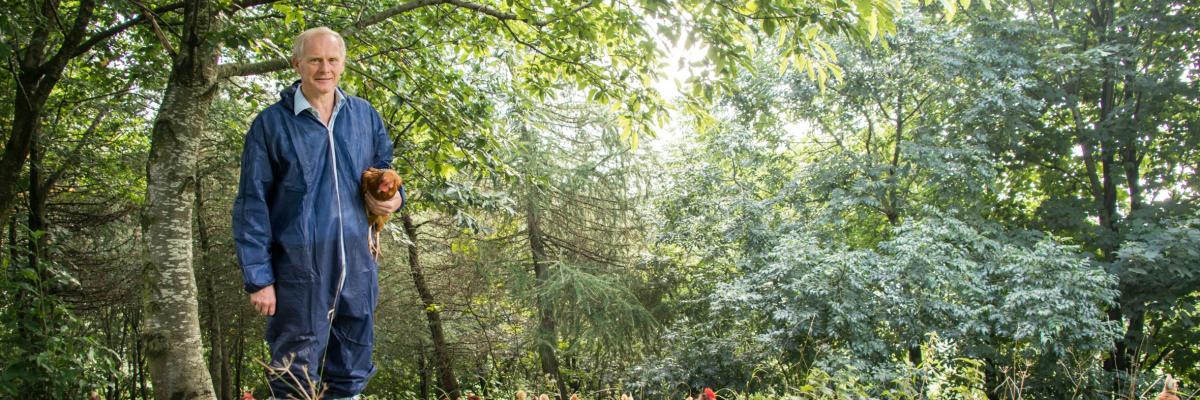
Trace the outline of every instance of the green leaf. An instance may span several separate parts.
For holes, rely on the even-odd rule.
[[[956,14],[956,0],[940,0],[943,7],[943,12],[945,13],[945,17],[947,21],[953,20]]]

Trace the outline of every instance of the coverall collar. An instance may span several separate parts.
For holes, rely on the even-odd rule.
[[[314,116],[320,117],[316,109],[310,103],[303,94],[302,89],[298,83],[292,85],[295,91],[293,95],[294,99],[293,104],[293,112],[295,116],[306,110],[311,109]],[[339,109],[345,104],[345,97],[344,93],[339,87],[335,93],[335,104],[333,108],[333,114],[336,114]]]

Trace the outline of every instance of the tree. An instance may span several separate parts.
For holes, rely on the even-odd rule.
[[[522,156],[511,162],[520,179],[514,194],[522,203],[521,211],[534,281],[535,305],[538,312],[537,346],[543,370],[557,381],[561,396],[568,397],[567,380],[560,372],[557,351],[561,339],[569,342],[572,333],[584,333],[596,350],[620,354],[620,348],[629,348],[631,342],[652,332],[656,325],[627,287],[633,280],[619,278],[631,275],[642,227],[634,211],[638,200],[636,189],[641,178],[637,174],[634,152],[619,140],[612,117],[580,105],[543,106],[536,111],[524,105],[514,105],[512,126]]]
[[[1005,33],[979,35],[1007,58],[1023,66],[1004,75],[1023,80],[1016,95],[1026,106],[1006,112],[1008,119],[1021,123],[1016,135],[995,135],[992,150],[1002,155],[1008,171],[1004,180],[1005,214],[1015,222],[1073,237],[1098,259],[1097,266],[1119,277],[1120,293],[1109,309],[1109,319],[1124,324],[1125,334],[1114,343],[1114,351],[1106,361],[1106,370],[1119,373],[1114,390],[1129,398],[1135,392],[1121,376],[1132,376],[1146,365],[1145,334],[1151,304],[1174,304],[1180,292],[1159,290],[1160,281],[1148,276],[1167,277],[1176,282],[1191,282],[1166,263],[1145,273],[1121,259],[1126,243],[1137,245],[1137,226],[1176,214],[1168,210],[1195,207],[1195,189],[1174,165],[1188,164],[1197,157],[1194,150],[1176,147],[1176,143],[1194,143],[1194,129],[1196,86],[1186,81],[1183,66],[1197,53],[1194,34],[1175,27],[1196,25],[1194,6],[1165,1],[1131,4],[1101,1],[1083,4],[1032,3],[1012,4],[1002,15],[1022,14],[1003,21],[980,23],[979,28]],[[1047,198],[1043,202],[1025,202],[1013,197],[1021,192]],[[1018,188],[1018,182],[1028,180],[1037,182],[1034,189]],[[1025,146],[1034,146],[1040,151],[1022,151]],[[1143,296],[1151,291],[1159,296]]]
[[[1021,28],[973,36],[974,30],[994,29],[993,20],[973,21],[961,27],[930,27],[915,16],[901,19],[896,36],[884,38],[891,50],[874,52],[839,49],[843,77],[825,92],[816,84],[774,76],[765,67],[736,81],[740,90],[724,97],[712,114],[720,118],[696,124],[700,143],[683,150],[663,210],[667,251],[683,253],[681,269],[695,268],[726,283],[709,288],[715,312],[691,311],[692,318],[738,319],[749,310],[751,317],[723,325],[760,332],[786,357],[782,365],[808,368],[825,353],[828,360],[847,353],[875,368],[892,369],[896,344],[908,349],[909,362],[922,362],[913,352],[931,332],[963,344],[960,353],[984,361],[990,395],[997,398],[1004,368],[1019,360],[1032,363],[1047,381],[1030,382],[1038,392],[1063,394],[1054,380],[1074,371],[1066,358],[1076,357],[1085,364],[1111,335],[1112,324],[1099,321],[1095,306],[1116,304],[1103,296],[1115,294],[1104,263],[1090,260],[1090,243],[1078,249],[1041,238],[1048,234],[1076,241],[1064,231],[1013,217],[1010,210],[1052,205],[1031,199],[1026,172],[1010,163],[1011,154],[1042,153],[1053,146],[1010,143],[1012,132],[1038,131],[1048,126],[1040,120],[1042,99],[1031,97],[1036,61],[1002,42]],[[1063,320],[1048,321],[1026,313],[1038,306],[1006,307],[1022,296],[1046,291],[1063,294],[1055,298],[1088,309]],[[1005,277],[1036,276],[1035,270],[1063,275],[1024,281]],[[1061,174],[1044,174],[1045,181],[1065,185]],[[1098,379],[1088,375],[1086,390],[1099,390]],[[1055,282],[1057,278],[1084,285],[1076,287]],[[1043,308],[1037,313],[1065,314]],[[1037,341],[1026,335],[1041,330]]]
[[[135,50],[140,38],[115,34],[137,22],[122,26],[111,8],[101,4],[93,13],[90,28],[114,26],[97,33],[81,32],[83,43],[63,44],[65,32],[44,26],[34,37],[10,37],[7,29],[3,48],[20,47],[18,54],[4,52],[5,58],[12,57],[12,67],[4,77],[5,86],[22,93],[4,99],[23,102],[22,106],[0,107],[1,119],[8,130],[10,156],[27,139],[29,143],[13,171],[13,201],[3,210],[11,234],[5,242],[8,256],[5,278],[17,288],[5,302],[15,315],[14,347],[25,349],[3,368],[11,373],[1,386],[16,383],[15,392],[33,396],[56,397],[80,395],[88,385],[102,385],[101,379],[117,379],[119,372],[103,368],[115,354],[104,351],[105,336],[84,324],[117,299],[127,285],[119,284],[126,271],[110,262],[113,249],[129,250],[126,242],[111,239],[111,232],[123,232],[137,198],[124,189],[140,182],[125,162],[138,159],[140,147],[132,128],[117,121],[136,124],[144,105],[137,89],[152,88],[156,83],[152,73],[137,85],[121,72],[138,72],[136,66],[118,66],[106,71],[107,59],[118,53]],[[3,17],[3,23],[21,30],[28,25],[46,21],[46,15],[27,13],[29,7],[55,13],[57,3],[25,3],[11,7],[13,12]],[[83,10],[70,3],[60,9],[63,19]],[[39,60],[40,64],[19,72],[17,60]],[[88,373],[65,378],[73,372],[61,366],[74,364]],[[46,74],[36,88],[21,86],[39,74]],[[97,361],[88,364],[77,359],[90,353]],[[61,67],[49,58],[66,59]],[[26,129],[8,124],[20,120]],[[18,216],[27,216],[26,223],[18,222]],[[121,151],[101,152],[111,146]],[[24,244],[15,233],[23,231]],[[56,336],[72,336],[66,342]],[[97,288],[112,289],[110,294]],[[17,116],[8,114],[19,108]]]
[[[20,189],[19,185],[26,160],[42,126],[47,101],[62,78],[69,63],[120,33],[154,18],[147,16],[166,12],[181,8],[183,4],[177,3],[159,7],[132,18],[121,18],[118,10],[90,1],[79,2],[74,8],[55,0],[20,2],[20,6],[5,6],[16,12],[6,14],[3,23],[9,28],[5,32],[17,33],[32,32],[29,36],[5,37],[1,54],[16,66],[11,126],[0,164],[0,221],[8,220]],[[88,30],[95,23],[111,23],[107,28],[92,33]],[[64,25],[64,16],[74,17]]]

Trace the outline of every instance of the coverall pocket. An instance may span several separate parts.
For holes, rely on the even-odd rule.
[[[301,336],[313,336],[313,310],[312,306],[313,288],[312,283],[277,280],[275,284],[276,298],[276,310],[274,316],[269,317],[266,329],[266,340],[273,343],[279,340],[290,342]]]

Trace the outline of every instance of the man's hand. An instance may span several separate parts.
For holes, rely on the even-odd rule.
[[[403,204],[403,197],[401,196],[399,191],[390,199],[385,201],[380,201],[371,196],[364,196],[366,203],[369,207],[372,214],[377,215],[389,215],[399,209]]]
[[[269,316],[273,316],[275,312],[276,298],[273,285],[269,285],[251,294],[250,297],[250,302],[261,315]]]

